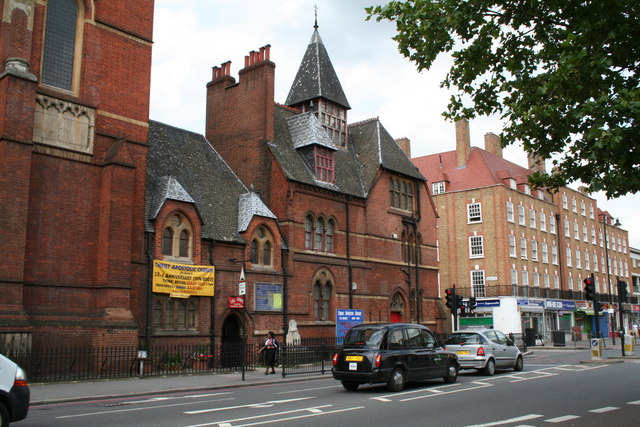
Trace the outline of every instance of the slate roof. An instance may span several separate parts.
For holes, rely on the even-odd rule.
[[[465,190],[499,184],[505,184],[504,178],[514,178],[519,182],[526,182],[528,176],[531,172],[529,170],[481,148],[472,147],[466,166],[461,168],[457,167],[456,150],[414,158],[413,162],[429,182],[447,181],[446,192]]]
[[[366,198],[371,188],[374,179],[380,167],[396,173],[420,180],[425,179],[378,120],[374,119],[354,124],[349,126],[349,141],[347,149],[340,149],[334,152],[335,183],[329,183],[316,180],[314,171],[305,161],[303,156],[297,150],[288,124],[297,117],[297,113],[288,108],[277,105],[275,109],[275,139],[267,145],[285,174],[290,180],[314,186],[322,187],[343,194],[362,198]]]
[[[245,242],[238,232],[238,209],[240,195],[249,192],[227,164],[214,149],[204,136],[154,121],[150,121],[146,203],[147,230],[153,231],[154,227],[152,222],[166,198],[194,203],[203,221],[202,237],[222,241]],[[176,191],[179,185],[185,192]]]
[[[246,231],[251,221],[254,216],[259,216],[276,219],[276,217],[267,207],[262,201],[258,195],[258,194],[252,191],[252,192],[241,194],[239,199],[238,208],[238,216],[239,220],[238,231],[242,232]]]
[[[330,100],[348,109],[350,107],[339,80],[316,27],[303,58],[285,103],[289,106],[320,97]]]
[[[337,148],[324,129],[318,120],[315,114],[311,112],[307,112],[288,118],[287,123],[294,148],[300,148],[306,146],[317,144],[333,150],[337,150]]]

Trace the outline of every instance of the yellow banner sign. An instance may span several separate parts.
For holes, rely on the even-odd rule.
[[[196,296],[214,296],[214,287],[215,267],[204,265],[192,265],[175,263],[159,260],[153,260],[153,292],[180,295],[181,297]]]

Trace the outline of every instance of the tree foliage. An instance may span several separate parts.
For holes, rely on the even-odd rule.
[[[451,53],[454,63],[440,86],[455,90],[444,116],[450,119],[472,118],[478,115],[497,114],[507,122],[501,136],[504,146],[520,141],[527,152],[543,159],[550,159],[553,166],[549,174],[533,174],[531,180],[535,186],[555,188],[579,179],[592,192],[604,190],[609,198],[640,191],[640,126],[640,1],[622,0],[408,0],[390,2],[386,5],[366,8],[368,19],[395,21],[399,51],[417,65],[418,70],[429,69],[440,53]]]

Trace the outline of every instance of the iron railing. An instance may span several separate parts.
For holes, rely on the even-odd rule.
[[[144,376],[155,376],[252,371],[263,364],[262,356],[257,353],[262,344],[257,342],[246,343],[239,342],[211,345],[153,345],[143,353],[135,346],[122,346],[91,348],[70,347],[66,348],[51,348],[12,352],[6,355],[24,368],[31,382],[56,382]],[[318,339],[308,339],[291,345],[281,344],[278,354],[278,365],[282,370],[282,375],[319,372],[324,373],[331,368],[331,359],[338,346],[335,338],[322,338]]]

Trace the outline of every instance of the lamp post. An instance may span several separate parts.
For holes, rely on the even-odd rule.
[[[607,272],[607,276],[609,299],[609,308],[613,310],[613,297],[611,287],[610,270],[608,253],[609,251],[609,246],[607,228],[607,223],[609,219],[607,215],[603,213],[603,225],[605,241],[605,259]],[[611,320],[612,344],[615,345],[615,335],[616,331],[615,324],[615,315],[610,317]],[[616,219],[615,228],[621,225],[618,219]]]

